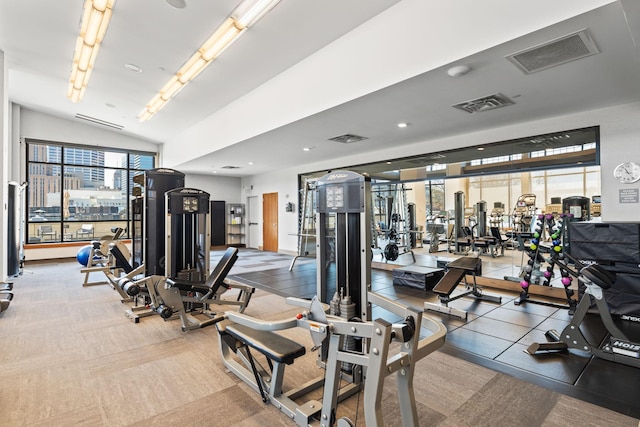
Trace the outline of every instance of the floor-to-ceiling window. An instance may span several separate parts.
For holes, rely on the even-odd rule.
[[[27,140],[27,242],[33,243],[65,242],[98,239],[103,236],[112,235],[115,227],[126,229],[130,216],[129,203],[134,185],[132,176],[155,167],[155,153],[118,150],[56,143],[45,141]]]

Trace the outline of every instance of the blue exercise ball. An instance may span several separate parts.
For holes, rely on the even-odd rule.
[[[84,246],[78,250],[76,257],[77,261],[83,266],[88,266],[89,264],[90,257],[92,252],[92,245],[86,245],[88,246]]]

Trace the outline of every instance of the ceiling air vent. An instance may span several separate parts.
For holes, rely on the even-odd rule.
[[[476,99],[463,102],[452,106],[453,107],[469,113],[473,113],[487,111],[515,104],[515,103],[505,96],[499,93],[495,94]]]
[[[119,130],[122,130],[125,126],[109,122],[96,118],[78,113],[75,116],[75,118],[83,120],[111,128]]]
[[[361,136],[350,134],[346,134],[344,135],[343,135],[331,138],[329,140],[338,142],[346,144],[352,143],[368,139],[369,138]]]
[[[429,161],[438,160],[445,158],[447,156],[437,153],[431,155],[423,156],[416,158],[411,158],[406,160],[407,163],[414,164],[422,165],[429,162]]]
[[[515,53],[506,57],[511,62],[523,72],[529,74],[599,53],[598,49],[586,30],[585,29]]]
[[[230,165],[226,165],[228,166],[223,166],[219,169],[228,169],[230,170],[235,169],[239,169],[242,167]]]

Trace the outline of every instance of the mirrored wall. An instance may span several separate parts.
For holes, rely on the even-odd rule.
[[[372,178],[372,216],[375,220],[374,231],[379,236],[391,228],[389,212],[396,210],[398,220],[406,213],[390,204],[397,203],[399,198],[412,209],[410,225],[402,225],[412,231],[407,238],[411,245],[429,252],[445,254],[451,251],[451,229],[455,219],[455,194],[463,192],[464,205],[461,214],[465,216],[463,223],[477,233],[478,225],[487,235],[492,227],[497,227],[503,235],[521,227],[523,214],[562,213],[562,200],[578,196],[590,199],[589,211],[583,213],[584,218],[600,216],[599,127],[592,127],[534,136],[453,150],[427,153],[417,156],[338,168],[368,175]],[[331,171],[323,170],[300,175],[300,188]],[[521,262],[522,251],[507,250],[504,257],[511,257],[515,269]],[[486,224],[478,224],[477,205],[482,202],[486,211]],[[434,230],[437,230],[438,243],[434,244]],[[523,195],[527,195],[527,203],[524,207]]]

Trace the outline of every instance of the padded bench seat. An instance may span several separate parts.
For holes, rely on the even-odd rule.
[[[231,323],[224,326],[220,324],[219,331],[228,334],[237,340],[255,349],[270,359],[279,363],[292,364],[295,359],[305,354],[305,347],[291,340],[276,333],[268,331],[259,331],[243,325]]]

